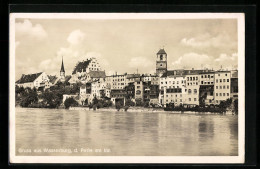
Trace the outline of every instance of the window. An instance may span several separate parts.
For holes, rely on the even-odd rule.
[[[210,75],[208,75],[208,78],[210,78]]]
[[[222,93],[218,94],[221,96],[222,96]]]
[[[227,76],[227,74],[224,75]]]
[[[179,81],[177,81],[177,84],[179,84]]]
[[[187,81],[189,81],[189,77],[187,77]]]
[[[194,93],[197,94],[197,89],[194,89]]]
[[[207,78],[207,75],[205,75],[205,78]]]
[[[213,76],[210,77],[213,78]]]
[[[229,96],[229,93],[227,93],[227,96]]]
[[[195,80],[195,77],[193,77],[193,80]]]
[[[162,67],[162,64],[159,65]]]
[[[218,100],[216,100],[216,103],[218,103]]]
[[[227,82],[229,82],[229,79],[227,79]]]
[[[222,81],[222,79],[220,79],[220,84]]]
[[[217,75],[220,76],[220,74]]]
[[[168,97],[168,95],[165,96]]]
[[[191,101],[191,98],[189,98],[189,101]]]
[[[194,98],[194,101],[196,101],[196,98]]]
[[[190,81],[192,81],[192,77],[190,77]]]
[[[216,83],[218,83],[218,79],[216,79]]]
[[[180,102],[182,102],[182,99],[180,99]]]
[[[189,94],[192,94],[190,93],[192,92],[190,88],[188,91]]]
[[[163,82],[160,83],[163,84]]]
[[[223,89],[225,89],[225,85],[224,84]]]
[[[218,93],[216,93],[216,96],[218,96]]]
[[[225,96],[225,93],[223,93],[223,96]]]
[[[227,85],[227,89],[229,89],[229,85]]]
[[[201,81],[201,84],[203,84],[203,81]]]
[[[216,86],[216,89],[218,89],[218,86]]]
[[[177,97],[177,94],[174,96]]]
[[[198,77],[196,77],[196,80],[198,80]]]
[[[137,89],[140,89],[140,86],[137,86]]]
[[[201,75],[201,78],[203,78],[203,75]]]
[[[225,82],[225,79],[223,79],[223,82]]]

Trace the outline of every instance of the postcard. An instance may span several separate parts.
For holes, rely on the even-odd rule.
[[[10,13],[9,95],[9,155],[10,163],[84,163],[88,164],[97,163],[143,163],[148,164],[161,163],[181,163],[185,164],[194,163],[206,164],[227,163],[244,163],[245,145],[245,21],[243,13]]]

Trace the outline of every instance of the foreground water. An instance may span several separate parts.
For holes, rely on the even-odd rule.
[[[116,155],[121,156],[165,156],[233,156],[238,155],[238,116],[213,114],[182,114],[141,112],[136,113],[128,112],[108,112],[55,109],[34,109],[16,108],[16,155],[36,156],[51,155],[79,156],[83,155],[108,156],[112,156]]]

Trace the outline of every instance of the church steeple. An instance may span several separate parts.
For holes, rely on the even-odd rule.
[[[62,57],[62,61],[60,73],[60,77],[63,82],[65,79],[65,71],[63,61],[63,55]]]

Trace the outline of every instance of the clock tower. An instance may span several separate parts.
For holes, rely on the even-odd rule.
[[[156,66],[156,73],[159,77],[160,76],[164,73],[167,72],[167,54],[164,49],[160,49],[157,53]]]

